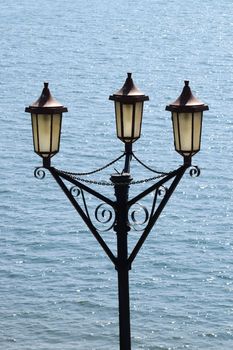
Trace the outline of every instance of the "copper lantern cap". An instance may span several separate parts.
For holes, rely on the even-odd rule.
[[[140,102],[144,101],[149,100],[149,97],[144,94],[141,90],[137,88],[133,81],[132,77],[132,73],[127,73],[127,78],[124,84],[121,89],[116,92],[112,95],[109,96],[109,99],[115,101],[126,103]]]
[[[59,113],[66,112],[69,110],[65,107],[52,96],[48,87],[49,83],[45,81],[44,86],[44,87],[40,96],[37,100],[28,107],[25,108],[25,112],[33,113],[48,114],[46,113],[50,114],[52,113],[54,114]]]
[[[205,110],[209,110],[209,107],[201,101],[196,98],[193,94],[190,88],[188,80],[184,80],[185,85],[181,94],[175,101],[170,104],[166,106],[166,110],[173,112],[179,112],[177,113],[188,112],[200,112]]]

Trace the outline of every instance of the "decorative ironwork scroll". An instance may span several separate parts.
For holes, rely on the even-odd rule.
[[[146,207],[140,204],[140,203],[136,203],[130,208],[129,213],[129,223],[132,228],[136,231],[142,231],[147,223],[149,219],[149,213]]]
[[[104,232],[108,231],[112,229],[115,223],[115,212],[111,206],[105,203],[102,203],[96,207],[95,212],[95,220],[96,218],[97,222],[103,224],[101,225],[106,225],[110,223],[111,224],[107,226],[107,228],[98,229],[98,231]]]
[[[81,193],[81,190],[76,186],[72,186],[70,189],[71,196],[72,194],[74,197],[78,197]]]
[[[38,179],[44,179],[45,175],[46,175],[45,171],[42,167],[39,167],[35,168],[34,172],[34,176]]]
[[[199,167],[197,166],[192,166],[189,172],[190,176],[193,177],[197,177],[199,176],[201,172]]]
[[[162,185],[158,188],[157,192],[158,190],[158,194],[160,197],[164,197],[168,189],[166,189],[168,188]]]

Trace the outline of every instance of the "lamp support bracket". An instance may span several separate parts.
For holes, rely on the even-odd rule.
[[[54,167],[46,166],[46,168],[51,174],[57,183],[82,219],[117,269],[119,264],[122,264],[113,253],[102,237],[99,231],[95,226],[89,212],[85,197],[86,192],[94,196],[102,202],[96,209],[96,219],[100,222],[97,217],[98,215],[98,210],[105,204],[111,207],[108,210],[102,208],[102,217],[108,212],[109,216],[109,220],[106,220],[105,223],[112,221],[111,226],[107,229],[101,231],[107,231],[113,228],[117,233],[119,226],[119,221],[125,222],[128,227],[123,230],[127,233],[131,230],[133,225],[130,225],[129,221],[130,209],[131,211],[131,217],[136,223],[135,216],[135,211],[132,207],[136,204],[140,206],[139,201],[153,192],[153,199],[150,214],[144,206],[146,218],[143,222],[146,224],[140,237],[131,252],[127,257],[125,262],[130,270],[133,262],[160,215],[178,184],[189,166],[184,164],[161,179],[144,191],[128,201],[128,192],[132,178],[126,173],[115,175],[115,182],[114,180],[114,174],[111,179],[114,184],[116,199],[116,201],[111,200],[102,194],[85,185],[64,172],[61,172]],[[75,198],[74,194],[75,190],[82,198],[83,207],[81,206]],[[161,194],[165,195],[157,206],[157,199]],[[70,190],[64,181],[70,182],[73,186]],[[168,189],[165,185],[168,181],[172,181]],[[120,219],[123,214],[127,216],[123,221]],[[122,197],[125,202],[122,204]],[[122,212],[122,205],[125,207]]]
[[[179,183],[185,172],[187,168],[186,166],[182,166],[176,170],[172,173],[168,175],[163,179],[159,181],[146,190],[142,193],[128,202],[129,207],[136,203],[143,198],[152,192],[154,192],[154,197],[151,209],[150,215],[148,217],[147,224],[142,234],[132,251],[128,259],[130,267],[133,262],[142,246],[166,205],[172,194]],[[161,191],[164,191],[164,196],[156,208],[156,203]],[[164,187],[164,184],[170,180],[173,180],[169,188]]]
[[[83,220],[88,227],[91,232],[99,243],[114,265],[116,265],[116,258],[97,230],[90,219],[87,209],[86,204],[85,203],[85,208],[86,210],[84,211],[75,199],[73,195],[72,195],[67,187],[61,177],[53,167],[47,169],[49,170],[49,171],[65,194],[71,203]],[[63,177],[67,180],[83,190],[83,189],[100,199],[111,205],[112,205],[112,201],[108,200],[109,199],[105,200],[106,198],[100,194],[75,180],[68,178],[68,180],[66,175],[61,176]]]

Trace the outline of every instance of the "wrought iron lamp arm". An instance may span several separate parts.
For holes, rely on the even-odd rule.
[[[175,176],[175,178],[172,183],[168,190],[166,190],[164,197],[157,208],[154,214],[152,209],[151,215],[149,219],[149,221],[144,231],[133,249],[128,259],[128,263],[130,267],[142,246],[149,234],[156,222],[172,194],[179,183],[185,172],[187,168],[187,166],[182,166],[173,173],[173,177]],[[143,198],[145,195],[158,188],[158,183],[150,187],[151,190],[139,198]],[[172,176],[167,176],[170,177],[166,179],[167,182]],[[129,202],[135,203],[135,200]],[[159,186],[161,186],[161,181],[159,181],[160,185]]]
[[[99,233],[92,223],[89,217],[83,210],[71,194],[67,187],[65,185],[61,178],[60,174],[52,167],[48,167],[50,168],[47,168],[51,174],[65,194],[70,201],[73,206],[81,217],[89,229],[103,249],[115,266],[116,266],[117,259],[116,258]],[[79,184],[78,181],[67,178],[67,180],[71,182],[77,186],[81,185],[82,186],[79,187],[84,189],[88,192],[95,195],[97,193],[99,199],[103,200],[104,196],[101,195],[87,187],[82,184]],[[110,201],[106,201],[107,203],[111,205],[112,201],[108,200]],[[63,177],[66,178],[65,174]]]

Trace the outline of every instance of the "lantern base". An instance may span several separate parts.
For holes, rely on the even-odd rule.
[[[50,157],[45,157],[47,158],[43,158],[43,167],[46,168],[50,168],[51,164],[51,160]]]
[[[190,167],[192,164],[192,156],[183,156],[184,161],[184,165],[188,167]]]

